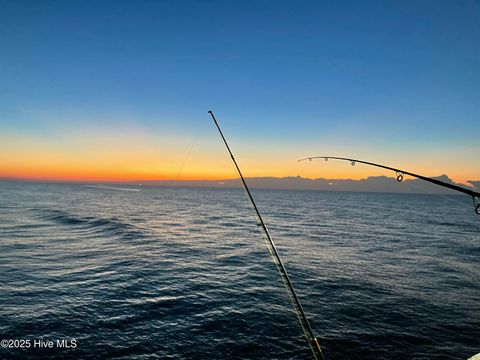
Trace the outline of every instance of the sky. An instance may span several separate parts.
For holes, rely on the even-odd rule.
[[[299,158],[324,155],[352,157],[386,164],[430,176],[446,174],[456,181],[480,180],[478,135],[480,131],[480,4],[478,0],[442,1],[261,1],[0,1],[0,178],[76,181],[109,181],[170,179],[220,179],[237,177],[207,110],[214,111],[246,176],[300,176],[312,178],[361,178],[385,173],[377,169],[340,163],[296,162]]]

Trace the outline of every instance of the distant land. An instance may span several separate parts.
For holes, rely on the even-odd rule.
[[[404,179],[401,183],[392,177],[380,176],[370,177],[358,180],[346,179],[326,179],[322,178],[314,179],[305,178],[299,176],[295,177],[260,177],[246,178],[247,183],[250,187],[255,188],[285,190],[304,190],[337,191],[372,192],[415,193],[458,194],[458,192],[434,185],[418,179]],[[170,180],[145,181],[127,182],[132,185],[153,186],[190,186],[222,188],[241,188],[241,181],[238,179],[212,180],[180,180],[176,181]],[[475,190],[480,190],[480,181],[468,181],[468,184],[458,184],[454,182],[446,175],[442,175],[434,178],[448,183],[454,184]]]

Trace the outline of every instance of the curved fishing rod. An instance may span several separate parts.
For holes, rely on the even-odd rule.
[[[280,257],[276,247],[271,237],[260,213],[244,178],[240,169],[228,144],[216,119],[212,111],[208,111],[212,118],[219,132],[229,154],[241,179],[244,189],[252,205],[259,222],[268,242],[267,243],[270,252],[275,261],[275,263],[283,281],[288,291],[293,305],[296,312],[305,335],[315,360],[325,360],[324,356],[319,343],[312,329],[304,311],[287,272]]]
[[[360,160],[341,157],[331,156],[317,156],[305,158],[298,160],[299,162],[307,160],[311,161],[314,159],[325,159],[326,162],[330,159],[346,161],[350,161],[353,167],[356,163],[360,163],[389,170],[396,171],[396,178],[399,183],[404,179],[404,175],[408,175],[434,184],[440,186],[444,187],[463,193],[472,197],[475,211],[478,214],[480,214],[480,193],[472,190],[468,189],[452,184],[448,183],[432,178],[427,177],[417,174],[388,166]]]

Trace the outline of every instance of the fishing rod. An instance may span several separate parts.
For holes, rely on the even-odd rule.
[[[218,130],[235,167],[240,177],[244,189],[258,219],[261,227],[266,237],[268,247],[283,281],[289,293],[293,305],[313,355],[314,360],[325,360],[320,344],[313,331],[292,284],[289,276],[284,266],[279,254],[260,213],[240,169],[230,148],[216,119],[212,111],[208,111],[212,118]]]
[[[352,162],[351,163],[353,167],[356,163],[360,163],[393,171],[396,173],[396,178],[398,182],[403,181],[404,175],[408,175],[434,184],[440,186],[448,188],[455,191],[463,193],[472,197],[473,201],[474,207],[476,214],[480,214],[480,193],[469,189],[428,177],[403,170],[371,162],[364,161],[360,160],[341,157],[331,156],[316,156],[312,157],[305,158],[298,160],[299,162],[307,160],[311,161],[315,159],[324,159],[326,162],[330,159]]]

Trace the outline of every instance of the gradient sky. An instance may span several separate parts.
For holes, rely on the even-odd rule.
[[[206,111],[214,110],[247,176],[293,176],[343,178],[359,178],[382,173],[372,168],[347,166],[343,163],[296,163],[297,158],[316,155],[339,155],[381,162],[431,176],[447,174],[456,181],[479,180],[480,86],[480,4],[477,0],[454,1],[140,1],[0,1],[0,177],[63,180],[94,180],[170,179],[175,177],[196,135],[197,140],[180,176],[185,179],[232,178],[236,175]]]

